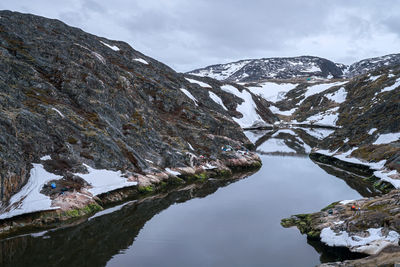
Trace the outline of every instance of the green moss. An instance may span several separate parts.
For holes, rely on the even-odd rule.
[[[338,204],[339,204],[339,201],[335,202],[334,202],[325,207],[326,208],[321,209],[321,211],[325,211],[333,208]]]
[[[230,170],[226,169],[219,169],[221,170],[217,170],[217,176],[222,177],[227,177],[232,175],[232,172]]]
[[[140,193],[145,194],[151,193],[155,190],[154,189],[153,185],[150,185],[146,186],[139,186],[138,190],[139,190]]]
[[[307,232],[307,237],[311,239],[319,239],[320,235],[320,231],[312,231],[314,230]]]
[[[103,209],[100,205],[96,204],[90,204],[80,209],[74,209],[65,211],[60,215],[64,216],[62,217],[75,218],[90,214],[97,212]]]

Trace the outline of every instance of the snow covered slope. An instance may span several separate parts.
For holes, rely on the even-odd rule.
[[[392,67],[400,64],[400,54],[390,54],[384,56],[366,59],[360,61],[352,64],[350,66],[345,74],[346,76],[351,77],[352,77],[371,72],[380,68],[387,67]]]
[[[337,78],[341,77],[346,66],[342,64],[338,64],[323,58],[308,56],[302,56],[300,57],[278,58],[268,58],[248,60],[243,60],[231,63],[214,65],[192,71],[188,74],[206,77],[210,77],[215,79],[238,82],[258,81],[268,79],[286,79],[310,77],[327,78]]]

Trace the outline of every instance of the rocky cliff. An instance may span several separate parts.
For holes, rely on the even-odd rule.
[[[228,108],[215,102],[215,97],[167,66],[133,49],[126,43],[107,39],[89,34],[58,21],[36,16],[6,11],[0,11],[0,165],[2,210],[0,219],[44,209],[68,210],[78,208],[93,202],[101,194],[124,187],[137,187],[150,192],[153,185],[163,185],[171,179],[193,177],[212,171],[230,171],[227,167],[250,166],[259,164],[258,156],[246,150],[251,144],[231,116],[242,116],[234,112],[235,106],[241,103],[240,99],[233,99],[217,86],[212,89],[213,94],[221,96]]]

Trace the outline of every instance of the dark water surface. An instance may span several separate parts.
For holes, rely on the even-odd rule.
[[[106,266],[297,266],[314,266],[320,262],[320,255],[295,228],[286,229],[280,226],[280,220],[293,214],[316,211],[336,200],[360,198],[360,194],[346,185],[344,181],[328,174],[307,158],[295,157],[263,156],[263,166],[261,170],[250,177],[220,189],[213,194],[201,199],[193,199],[184,203],[173,205],[155,216],[146,223],[133,244],[122,250],[108,262]]]
[[[319,166],[305,156],[288,156],[262,155],[263,165],[260,171],[242,180],[212,180],[200,186],[192,186],[165,195],[161,198],[155,198],[127,204],[101,213],[81,224],[62,229],[22,236],[0,241],[0,266],[133,266],[137,267],[170,266],[314,266],[318,263],[346,258],[345,252],[329,249],[318,242],[310,242],[294,228],[286,229],[280,226],[280,220],[291,215],[316,211],[337,200],[361,198],[360,194],[368,195],[371,190],[356,183],[354,176],[339,172],[326,166]]]

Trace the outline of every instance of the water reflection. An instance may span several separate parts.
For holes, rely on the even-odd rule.
[[[316,147],[321,140],[333,133],[333,130],[321,128],[292,128],[266,131],[264,130],[260,130],[246,131],[245,134],[255,145],[257,152],[261,154],[270,155],[295,156],[307,156],[313,147]],[[316,164],[326,172],[345,181],[347,185],[355,190],[364,197],[370,197],[382,194],[382,192],[375,188],[372,183],[364,180],[359,175],[339,169],[335,167],[317,162],[313,162]]]
[[[337,200],[351,199],[378,194],[368,184],[362,185],[355,175],[322,164],[317,165],[306,157],[308,150],[319,142],[319,134],[298,128],[276,131],[247,133],[254,141],[260,154],[272,154],[292,155],[297,157],[266,156],[262,155],[263,165],[260,171],[252,175],[250,179],[236,180],[246,175],[224,180],[210,180],[203,184],[193,185],[159,196],[114,208],[112,213],[98,215],[81,224],[67,228],[0,241],[0,266],[6,266],[146,266],[313,266],[321,262],[350,258],[356,256],[343,251],[329,248],[318,242],[307,241],[296,229],[286,229],[280,226],[280,220],[294,214],[313,212]]]
[[[57,230],[43,232],[36,234],[16,237],[0,241],[0,266],[56,266],[60,267],[67,266],[104,266],[113,256],[131,245],[146,222],[161,211],[176,203],[181,203],[193,198],[201,198],[213,193],[219,188],[227,185],[246,175],[239,174],[229,179],[210,180],[203,184],[194,184],[176,191],[141,201],[132,202],[111,213],[100,216],[96,216],[79,225]]]
[[[306,156],[311,150],[311,148],[317,146],[320,140],[332,133],[333,130],[317,128],[287,128],[289,129],[284,129],[265,131],[256,130],[252,131],[246,131],[245,133],[248,138],[255,144],[257,152],[261,154],[270,155]]]

